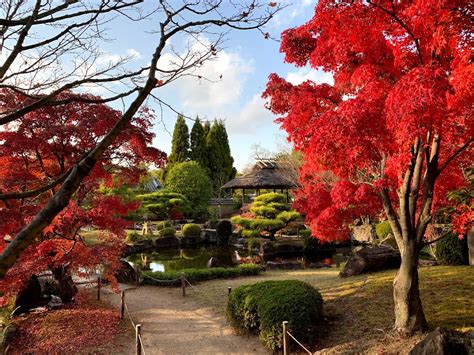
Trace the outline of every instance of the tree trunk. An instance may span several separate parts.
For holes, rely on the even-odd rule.
[[[411,335],[415,332],[419,331],[423,331],[427,329],[427,325],[419,293],[418,265],[419,251],[414,241],[409,241],[405,244],[401,259],[401,263],[400,268],[393,282],[394,288],[395,320],[395,330],[407,335]]]

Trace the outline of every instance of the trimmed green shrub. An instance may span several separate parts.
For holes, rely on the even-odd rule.
[[[272,203],[272,202],[283,203],[283,205],[286,201],[286,197],[284,194],[272,192],[270,193],[262,194],[254,199],[255,202]]]
[[[262,219],[257,219],[251,220],[251,224],[250,222],[252,228],[257,228],[266,230],[267,229],[279,229],[285,226],[285,224],[283,221],[276,219],[268,219],[260,218]]]
[[[454,234],[450,234],[450,235],[436,243],[435,254],[437,259],[441,262],[445,264],[452,265],[464,265],[468,264],[468,253],[467,238],[465,237],[461,240]]]
[[[161,221],[156,224],[156,230],[159,231],[165,228],[169,228],[173,226],[172,225],[170,221]]]
[[[126,238],[126,241],[132,243],[136,242],[144,238],[138,233],[136,232],[132,232],[128,234]]]
[[[283,221],[284,223],[288,223],[297,219],[301,217],[301,215],[297,212],[293,210],[291,211],[284,211],[280,213],[276,216],[276,219],[279,220]]]
[[[258,230],[244,229],[243,231],[242,229],[241,236],[244,238],[250,238],[259,237],[260,235],[260,231]]]
[[[311,230],[307,229],[303,229],[305,230],[300,230],[299,232],[299,236],[302,237],[306,238],[311,237]]]
[[[197,163],[193,161],[188,161],[176,164],[168,171],[166,178],[166,187],[175,192],[182,194],[189,200],[191,207],[190,215],[193,217],[199,217],[201,218],[207,215],[208,211],[208,205],[212,192],[212,183],[204,169]]]
[[[159,237],[174,237],[176,234],[176,229],[172,227],[167,227],[162,229],[158,231]]]
[[[179,271],[167,271],[163,272],[155,271],[142,271],[143,275],[151,277],[155,279],[164,281],[177,280],[173,283],[166,284],[168,285],[176,286],[180,285],[180,279],[183,272],[187,280],[192,283],[195,282],[199,282],[214,279],[221,279],[238,277],[243,276],[254,276],[259,274],[263,271],[260,266],[253,264],[244,264],[231,268],[218,268],[196,269],[186,269]],[[145,277],[144,279],[144,283],[158,285],[162,285],[157,282]]]
[[[384,221],[382,222],[377,224],[375,229],[377,236],[381,239],[385,239],[390,234],[392,234],[393,235],[391,227],[389,221]]]
[[[182,232],[184,236],[200,236],[202,231],[200,225],[192,223],[187,223],[189,224],[185,224],[182,229]]]
[[[231,223],[236,225],[240,225],[245,228],[250,228],[251,226],[251,219],[244,218],[240,216],[234,216],[232,217],[231,218]]]
[[[322,317],[322,309],[323,301],[319,292],[309,284],[296,280],[287,280],[283,281],[267,281],[239,287],[233,290],[230,295],[227,307],[227,316],[232,325],[239,329],[258,333],[262,343],[271,350],[281,349],[283,336],[282,331],[282,321],[288,321],[289,331],[298,339],[305,341],[311,334],[317,323]]]

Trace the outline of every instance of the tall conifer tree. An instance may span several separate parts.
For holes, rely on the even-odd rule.
[[[179,114],[174,128],[172,142],[172,150],[170,155],[168,159],[168,166],[176,163],[188,161],[190,157],[189,136],[189,131],[183,116]]]
[[[235,177],[236,170],[233,166],[234,159],[232,158],[227,133],[224,125],[222,121],[215,121],[210,129],[206,139],[208,155],[207,155],[211,179],[213,183],[214,196],[220,196],[220,187],[225,183]]]
[[[199,119],[199,117],[197,117],[195,122],[192,128],[190,136],[190,159],[196,162],[203,168],[208,172],[208,164],[206,144],[206,137],[205,133],[204,128]]]

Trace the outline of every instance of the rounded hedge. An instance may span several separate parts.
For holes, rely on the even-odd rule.
[[[376,235],[381,239],[385,239],[389,234],[393,234],[392,231],[389,221],[384,221],[376,225],[375,232],[376,230]]]
[[[262,343],[270,349],[274,350],[282,347],[283,336],[282,331],[282,321],[288,321],[289,331],[298,339],[302,341],[308,340],[308,336],[312,334],[317,322],[322,318],[322,309],[323,301],[320,293],[314,288],[308,284],[297,280],[287,280],[283,281],[267,281],[239,287],[233,290],[229,297],[227,308],[227,316],[233,327],[251,332],[257,332]]]
[[[161,221],[156,224],[156,230],[159,231],[165,228],[169,228],[173,226],[172,225],[170,221]]]
[[[183,226],[182,231],[184,236],[200,236],[202,231],[200,225],[192,223],[188,223]]]
[[[132,232],[128,234],[126,238],[126,241],[132,243],[136,242],[144,238],[138,233],[136,232]]]
[[[158,231],[158,233],[160,237],[173,237],[176,235],[176,231],[175,228],[171,227],[166,227],[162,229]]]
[[[468,252],[467,239],[465,236],[461,241],[456,234],[450,234],[450,235],[436,243],[435,253],[437,260],[445,264],[452,265],[464,265],[468,264]]]

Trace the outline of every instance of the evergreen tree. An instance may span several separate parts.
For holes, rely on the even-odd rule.
[[[198,116],[192,128],[190,136],[190,159],[196,162],[208,172],[208,161],[207,156],[206,137],[204,128],[199,119]]]
[[[206,138],[207,140],[207,137],[210,131],[211,127],[210,123],[208,122],[210,121],[206,121],[204,125],[203,124],[204,135]]]
[[[206,140],[208,155],[207,153],[209,171],[213,186],[214,196],[220,196],[220,187],[228,181],[234,178],[236,171],[233,167],[234,158],[232,158],[227,133],[224,125],[222,121],[215,121],[210,130]]]
[[[174,128],[172,142],[172,150],[170,155],[168,159],[168,165],[188,161],[190,157],[189,136],[189,131],[183,116],[179,115]]]

